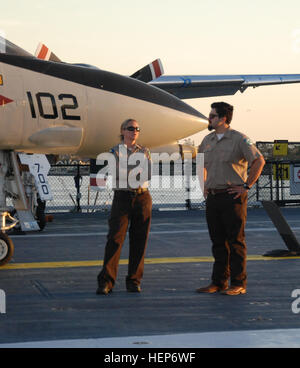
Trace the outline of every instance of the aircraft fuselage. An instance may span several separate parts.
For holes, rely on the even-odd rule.
[[[128,118],[135,118],[141,126],[140,143],[149,147],[162,146],[191,135],[207,127],[207,121],[203,115],[176,97],[164,91],[140,81],[113,73],[105,71],[67,64],[50,62],[30,57],[0,54],[0,127],[1,131],[0,142],[0,150],[9,149],[33,153],[60,154],[75,154],[85,157],[95,157],[101,152],[106,151],[118,142],[121,123]]]

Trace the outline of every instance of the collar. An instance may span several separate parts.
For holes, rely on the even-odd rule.
[[[215,130],[212,134],[212,138],[218,141],[219,141],[217,135],[218,134],[224,134],[222,138],[222,139],[225,138],[231,138],[231,132],[232,132],[230,127],[223,133],[216,133],[216,132]]]
[[[120,143],[120,145],[122,145],[128,150],[131,152],[135,152],[137,150],[141,149],[141,146],[137,144],[134,145],[131,149],[127,147],[128,146],[124,143]]]

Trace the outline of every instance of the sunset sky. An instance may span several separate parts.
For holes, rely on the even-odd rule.
[[[254,0],[250,1],[232,0],[151,0],[116,0],[112,1],[92,0],[11,0],[1,4],[0,30],[9,40],[34,54],[39,41],[43,41],[56,55],[66,62],[79,62],[92,64],[102,69],[122,74],[129,75],[156,58],[160,58],[164,67],[165,74],[243,74],[300,73],[300,0]],[[276,139],[287,139],[291,141],[300,141],[300,84],[282,86],[262,87],[255,89],[247,89],[243,94],[239,92],[232,96],[184,100],[207,116],[212,102],[222,100],[235,105],[235,111],[232,128],[240,130],[256,141],[272,141]],[[195,143],[199,143],[207,130],[194,137]]]

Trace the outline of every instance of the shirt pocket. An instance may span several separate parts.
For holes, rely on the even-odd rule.
[[[218,157],[221,162],[232,162],[233,160],[233,150],[229,148],[227,149],[222,148],[218,153]]]

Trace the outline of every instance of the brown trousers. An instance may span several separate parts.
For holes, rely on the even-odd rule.
[[[206,203],[206,217],[210,236],[212,243],[212,252],[215,260],[213,265],[212,282],[216,285],[223,286],[230,277],[232,286],[241,286],[246,287],[246,281],[247,277],[246,268],[246,264],[247,248],[245,240],[245,229],[247,214],[247,193],[243,193],[238,199],[233,199],[235,195],[224,193],[213,195],[209,193]]]
[[[129,253],[128,274],[126,278],[126,285],[131,283],[139,285],[143,276],[144,266],[144,259],[150,227],[152,210],[152,199],[149,191],[139,194],[127,191],[115,191],[109,221],[109,231],[107,236],[107,240],[104,257],[103,267],[98,276],[98,285],[108,284],[112,288],[116,281],[120,256],[122,248],[126,235],[129,222]]]

